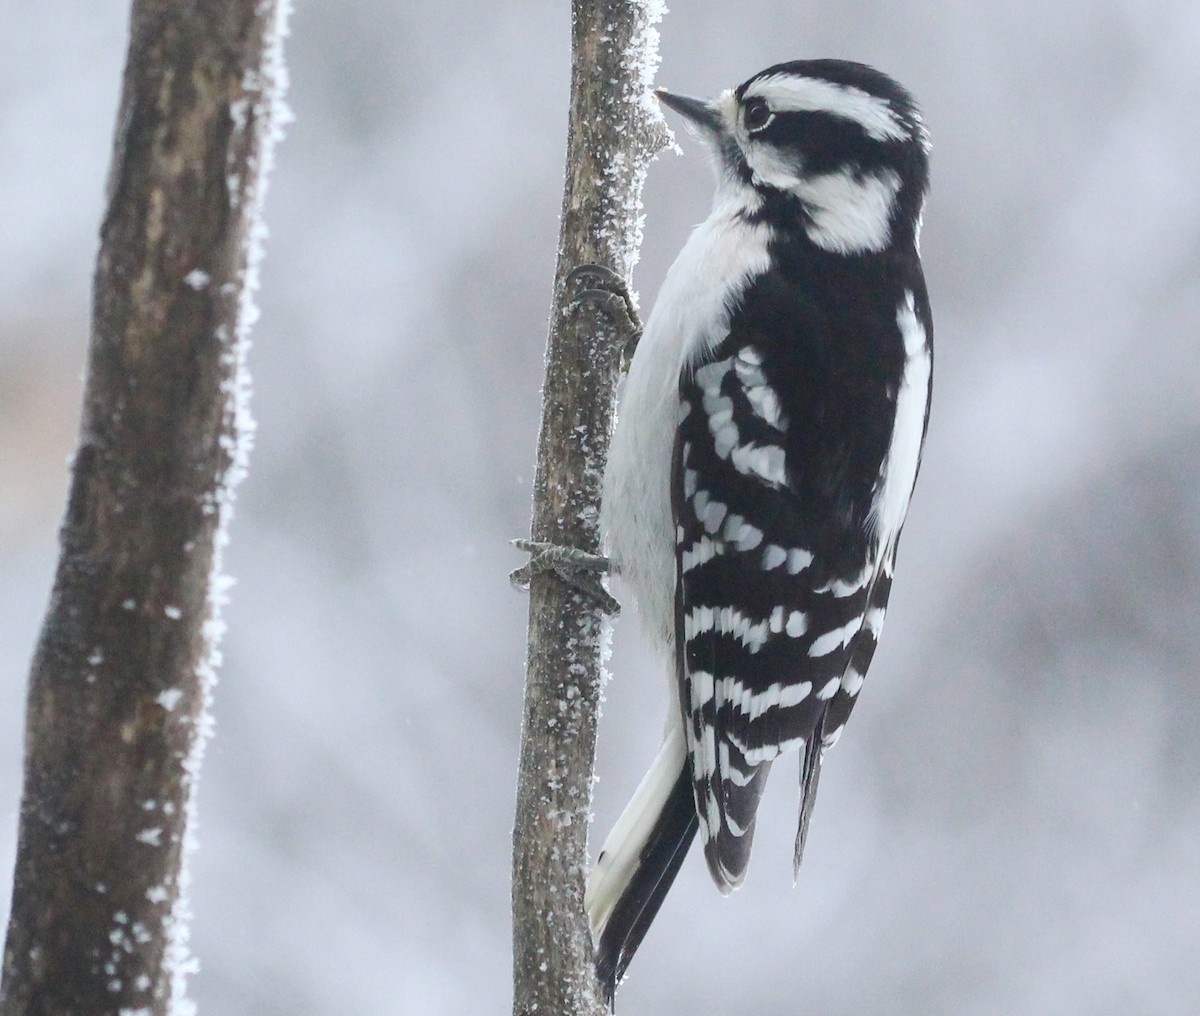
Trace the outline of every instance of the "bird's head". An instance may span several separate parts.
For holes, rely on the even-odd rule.
[[[714,151],[720,179],[719,199],[740,201],[746,214],[778,226],[798,228],[815,246],[837,254],[849,255],[915,246],[928,178],[928,137],[912,97],[891,78],[865,65],[844,61],[818,60],[778,64],[708,101],[659,91],[658,100],[687,119],[690,129]]]

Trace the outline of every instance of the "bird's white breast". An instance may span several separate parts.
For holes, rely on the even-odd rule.
[[[601,522],[611,560],[637,599],[646,635],[667,650],[673,645],[675,570],[675,525],[672,517],[670,483],[671,461],[680,409],[679,386],[682,370],[721,342],[727,333],[730,311],[750,279],[768,269],[769,227],[747,222],[741,213],[758,200],[751,189],[726,181],[718,190],[712,213],[692,234],[667,274],[635,354],[626,382],[605,474]]]

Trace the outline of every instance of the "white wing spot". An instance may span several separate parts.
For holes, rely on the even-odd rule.
[[[692,609],[684,618],[684,637],[686,642],[692,640],[696,635],[706,633],[713,630],[715,623],[715,617],[713,607],[700,606]]]
[[[787,559],[787,552],[780,546],[773,544],[768,544],[763,553],[762,565],[764,570],[772,570],[784,564]]]
[[[743,752],[748,763],[756,765],[771,761],[780,755],[803,748],[806,742],[806,738],[799,737],[787,740],[777,744],[770,744],[759,747],[748,749],[739,744],[736,738],[731,738]]]
[[[789,574],[797,574],[811,565],[814,559],[814,555],[809,551],[797,548],[792,548],[788,550],[788,556],[787,569]]]
[[[708,535],[702,535],[700,539],[688,549],[684,550],[681,556],[681,569],[685,574],[698,566],[706,563],[714,557],[724,553],[724,542],[711,540]]]
[[[828,700],[834,696],[841,684],[841,679],[837,677],[832,678],[817,692],[816,697],[821,700]]]
[[[786,483],[785,460],[784,450],[776,445],[764,445],[746,444],[733,447],[730,454],[731,461],[737,471],[743,475],[756,475],[774,485],[782,486]]]
[[[740,436],[737,426],[731,421],[713,433],[714,450],[720,458],[727,459],[734,447],[738,445]]]
[[[776,394],[770,386],[764,384],[746,388],[746,396],[756,415],[769,425],[779,430],[783,430],[785,425],[781,408]]]
[[[792,610],[789,615],[786,624],[786,631],[789,636],[794,638],[802,636],[808,630],[808,621],[806,616],[803,612],[796,610]]]
[[[860,629],[864,619],[860,616],[852,619],[845,624],[815,639],[808,652],[809,657],[818,657],[826,655],[848,644],[850,640]]]
[[[713,699],[714,691],[714,679],[712,673],[698,670],[691,672],[690,677],[692,708],[698,710]]]
[[[748,523],[744,523],[740,528],[736,541],[736,546],[739,551],[748,551],[753,549],[760,545],[763,538],[763,534],[762,530]]]
[[[861,688],[864,682],[864,675],[851,667],[846,670],[841,679],[841,687],[849,696],[853,697],[857,695]]]
[[[711,500],[705,504],[701,519],[706,530],[709,534],[714,535],[719,531],[728,509],[722,502]]]
[[[835,579],[815,591],[820,592],[829,592],[836,598],[843,598],[851,595],[866,586],[875,571],[874,562],[868,561],[859,573],[847,579]]]
[[[805,681],[789,685],[784,689],[780,697],[780,707],[785,708],[793,707],[806,699],[812,690],[812,682]]]
[[[716,394],[706,391],[702,399],[703,407],[707,417],[707,424],[710,431],[714,435],[733,420],[733,401],[727,396]]]
[[[695,380],[705,394],[715,394],[719,392],[722,382],[730,367],[730,361],[726,359],[705,365],[695,371]]]
[[[844,730],[845,724],[843,723],[828,734],[824,735],[822,741],[822,749],[826,750],[833,747],[836,744]]]

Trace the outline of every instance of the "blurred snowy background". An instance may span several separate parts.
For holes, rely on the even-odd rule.
[[[1200,7],[1191,0],[842,4],[725,1],[678,5],[663,24],[661,82],[688,93],[713,93],[776,61],[816,55],[862,59],[894,73],[922,100],[935,141],[934,186],[923,239],[938,338],[934,415],[885,638],[851,729],[828,760],[800,885],[789,887],[796,789],[781,765],[768,792],[747,887],[726,901],[711,888],[699,857],[691,857],[621,992],[622,1012],[991,1016],[1186,1013],[1200,1005],[1200,330]],[[525,531],[562,167],[568,63],[568,3],[299,2],[287,51],[295,116],[270,185],[268,246],[252,362],[259,441],[239,502],[228,566],[238,580],[200,801],[201,849],[192,862],[200,1011],[225,1016],[502,1013],[509,1004],[508,854],[520,710],[526,601],[505,579],[520,560],[506,542]],[[0,871],[11,871],[20,781],[23,684],[52,573],[85,352],[90,278],[124,48],[127,4],[116,0],[0,0],[0,841]],[[604,716],[595,836],[602,838],[654,753],[666,685],[628,623],[621,626]],[[659,159],[646,186],[647,238],[635,280],[647,309],[670,259],[708,207],[711,180],[692,141]]]

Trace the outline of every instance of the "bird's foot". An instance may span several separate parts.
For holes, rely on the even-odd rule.
[[[569,296],[565,309],[568,314],[578,313],[586,305],[591,305],[604,315],[616,330],[622,342],[622,369],[626,370],[643,330],[637,310],[624,279],[614,271],[598,264],[583,264],[571,270],[564,279],[564,285]]]
[[[527,590],[533,574],[552,573],[577,591],[594,599],[603,611],[611,615],[619,614],[620,605],[603,586],[600,578],[610,570],[607,557],[586,552],[576,548],[525,539],[516,539],[511,542],[515,548],[530,553],[530,562],[510,573],[510,581],[519,588]]]

